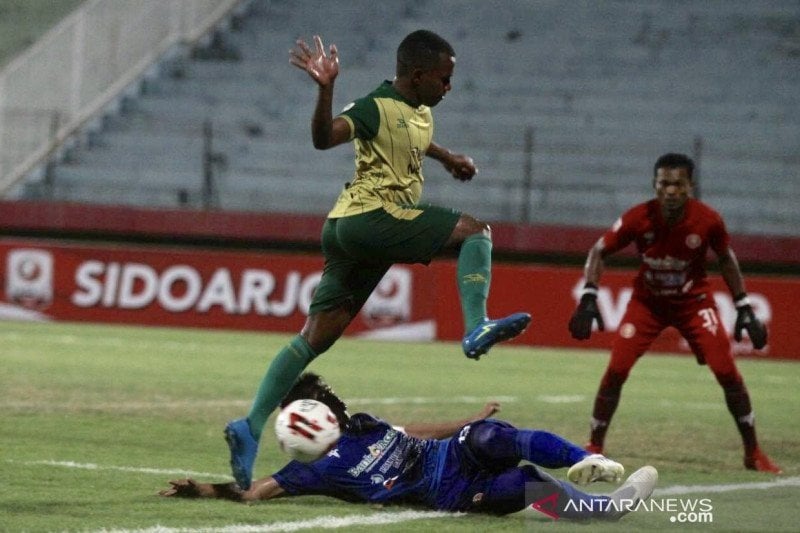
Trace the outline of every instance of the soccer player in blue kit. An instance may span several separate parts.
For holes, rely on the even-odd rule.
[[[618,519],[651,495],[658,477],[655,468],[646,465],[633,473],[620,488],[607,495],[589,494],[568,483],[557,479],[538,468],[569,468],[568,479],[582,485],[594,481],[618,481],[624,471],[622,465],[600,455],[593,455],[558,435],[543,430],[521,429],[501,420],[483,418],[466,423],[454,432],[455,423],[442,423],[437,428],[452,434],[448,439],[418,438],[431,434],[431,425],[395,427],[366,413],[347,414],[346,409],[333,407],[331,401],[319,399],[331,408],[343,429],[340,437],[330,444],[329,451],[310,463],[293,461],[271,476],[254,481],[249,490],[243,490],[235,483],[199,483],[191,479],[170,481],[171,487],[160,492],[163,497],[216,498],[247,502],[299,495],[325,495],[353,502],[415,504],[438,510],[502,515],[519,511],[537,502],[548,502],[548,515],[569,519]],[[496,411],[488,404],[477,418]],[[520,466],[521,460],[533,463]]]

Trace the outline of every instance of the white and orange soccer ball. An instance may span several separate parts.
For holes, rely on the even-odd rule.
[[[303,462],[310,462],[319,458],[327,452],[340,436],[340,428],[336,417],[328,406],[315,400],[307,399],[301,399],[291,403],[281,410],[276,420],[275,429],[280,448],[294,459]]]

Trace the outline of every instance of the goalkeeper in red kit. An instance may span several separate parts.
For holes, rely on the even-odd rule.
[[[666,327],[675,327],[686,340],[701,365],[708,365],[723,390],[727,406],[734,419],[744,445],[744,466],[749,469],[780,474],[782,470],[759,448],[748,390],[733,359],[729,337],[723,326],[706,277],[705,265],[707,249],[713,250],[718,257],[721,274],[733,296],[738,315],[734,327],[734,336],[739,342],[745,329],[755,349],[761,349],[767,344],[767,329],[755,316],[745,291],[743,278],[723,220],[715,210],[692,197],[694,162],[683,154],[667,153],[655,162],[653,183],[656,197],[625,212],[590,250],[585,267],[585,285],[581,299],[569,323],[569,330],[575,339],[589,339],[594,321],[601,331],[605,327],[596,302],[598,286],[606,257],[635,242],[641,265],[634,282],[634,290],[613,343],[610,360],[596,395],[591,422],[591,437],[586,449],[594,453],[602,453],[606,433],[621,396],[621,390],[633,366]]]

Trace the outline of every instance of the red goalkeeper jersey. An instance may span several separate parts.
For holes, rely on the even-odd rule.
[[[715,210],[700,201],[689,198],[685,205],[684,218],[672,227],[665,222],[658,200],[654,199],[635,206],[623,214],[603,237],[604,248],[609,254],[622,249],[631,243],[635,243],[642,263],[634,283],[634,295],[644,299],[649,296],[674,297],[698,295],[708,290],[705,265],[709,247],[719,255],[729,247],[730,238],[722,218]]]

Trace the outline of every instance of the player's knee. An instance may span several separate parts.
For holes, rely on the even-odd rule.
[[[314,351],[318,355],[322,354],[330,348],[341,336],[352,318],[345,308],[340,308],[334,310],[317,313],[309,316],[300,334]]]
[[[467,445],[471,452],[477,460],[483,463],[493,463],[514,466],[520,461],[515,437],[517,430],[513,426],[497,421],[483,421],[473,425],[467,439]]]
[[[491,228],[488,224],[479,220],[475,220],[477,224],[475,234],[480,235],[490,240],[492,239],[492,235]]]
[[[525,465],[504,471],[494,478],[481,499],[476,502],[474,509],[488,514],[503,515],[523,510],[531,503],[539,499],[536,486],[530,489],[532,494],[528,494],[529,483],[538,482],[538,486],[544,485],[537,469],[532,465]],[[547,487],[548,496],[553,492]]]
[[[468,215],[462,214],[459,222],[462,226],[464,230],[464,234],[467,236],[479,235],[491,239],[491,228],[487,223]]]

